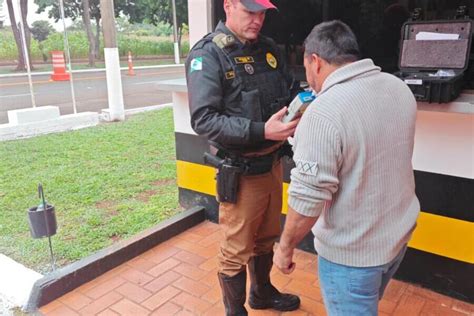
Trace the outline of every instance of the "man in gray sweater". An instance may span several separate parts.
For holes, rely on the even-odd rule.
[[[304,63],[308,82],[317,94],[317,98],[306,110],[296,130],[293,149],[296,166],[291,172],[288,206],[285,228],[274,258],[275,265],[284,273],[291,273],[295,267],[292,258],[294,248],[311,229],[315,237],[314,242],[318,257],[319,279],[325,305],[329,315],[377,315],[378,302],[386,286],[401,262],[418,217],[420,206],[416,196],[412,161],[416,115],[416,102],[409,88],[398,78],[383,72],[369,59],[358,60],[359,50],[355,36],[348,26],[338,20],[318,24],[306,39]]]

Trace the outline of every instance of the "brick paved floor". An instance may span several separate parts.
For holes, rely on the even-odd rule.
[[[219,287],[216,275],[216,255],[221,234],[218,225],[208,222],[204,222],[93,280],[41,308],[41,313],[49,316],[58,315],[62,316],[73,315],[223,315],[224,311]],[[392,280],[379,306],[380,316],[395,315],[409,316],[414,315],[474,315],[474,305],[459,301],[400,281]],[[300,295],[302,302],[300,310],[284,315],[326,315],[316,274],[317,265],[316,256],[297,250],[295,258],[297,269],[290,276],[281,274],[275,268],[272,272],[272,281],[280,289]],[[254,311],[248,308],[250,315],[280,315],[273,311]]]

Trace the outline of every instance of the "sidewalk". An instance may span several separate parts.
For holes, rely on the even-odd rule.
[[[114,269],[41,308],[40,312],[45,315],[213,315],[225,315],[217,279],[216,256],[221,235],[218,225],[210,222],[204,222]],[[427,315],[458,316],[474,315],[474,305],[470,304],[412,285],[392,279],[379,306],[379,316],[396,315],[410,316],[415,315]],[[289,313],[279,313],[270,310],[254,311],[247,307],[250,315],[326,315],[316,274],[317,264],[316,256],[302,251],[297,251],[295,256],[296,270],[290,275],[283,275],[274,268],[272,272],[272,281],[279,289],[300,295],[302,302],[301,308],[297,311]]]

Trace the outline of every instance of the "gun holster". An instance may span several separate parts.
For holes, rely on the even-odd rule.
[[[205,163],[214,167],[218,170],[216,177],[217,185],[217,200],[220,202],[236,203],[239,186],[240,176],[243,172],[243,168],[233,163],[232,159],[228,158],[221,158],[217,156],[212,155],[206,152],[204,155],[204,161]]]
[[[240,176],[242,172],[241,168],[233,165],[229,163],[224,162],[218,170],[216,177],[217,185],[217,198],[219,202],[226,202],[235,204],[237,201],[237,197],[239,188]]]

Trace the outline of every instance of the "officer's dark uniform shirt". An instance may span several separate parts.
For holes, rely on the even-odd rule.
[[[273,40],[261,35],[255,43],[245,44],[241,43],[223,23],[219,22],[214,33],[209,34],[194,45],[186,61],[186,75],[188,88],[191,117],[191,125],[197,134],[202,135],[228,149],[244,152],[266,147],[275,143],[264,139],[264,124],[270,117],[284,106],[288,105],[292,98],[299,88],[299,84],[292,79],[287,70],[286,64]]]

